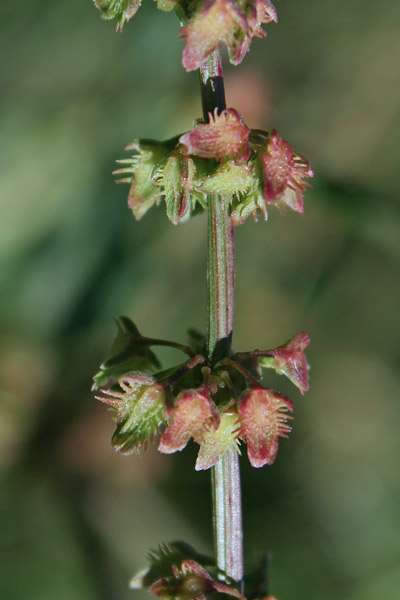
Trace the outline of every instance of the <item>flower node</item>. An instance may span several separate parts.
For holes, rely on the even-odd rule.
[[[137,453],[157,435],[161,434],[158,448],[161,453],[169,454],[183,450],[191,439],[200,446],[195,466],[196,470],[210,469],[227,450],[234,449],[240,453],[240,443],[245,441],[250,462],[254,468],[272,464],[277,456],[279,437],[287,437],[291,429],[288,423],[293,406],[287,397],[262,385],[261,368],[272,368],[285,375],[304,393],[308,388],[308,365],[304,352],[310,341],[308,335],[302,332],[293,337],[289,342],[272,350],[255,350],[226,357],[213,364],[204,356],[198,353],[199,335],[192,337],[193,348],[172,342],[143,337],[129,319],[123,317],[117,320],[118,334],[113,346],[115,354],[101,365],[105,370],[95,375],[95,388],[99,381],[105,382],[98,399],[116,411],[117,426],[112,437],[112,444],[117,451],[123,453]],[[149,348],[154,345],[174,346],[186,353],[190,359],[165,371],[154,372],[154,365],[160,365],[156,356]],[[129,371],[115,379],[123,365],[136,364],[139,359],[148,371]]]

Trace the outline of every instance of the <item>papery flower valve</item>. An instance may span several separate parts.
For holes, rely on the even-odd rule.
[[[260,152],[259,157],[261,163],[263,179],[263,196],[267,202],[276,204],[279,206],[287,206],[293,210],[300,213],[304,213],[303,194],[308,183],[302,181],[307,177],[313,177],[313,172],[307,160],[300,155],[295,153],[287,142],[279,135],[277,131],[273,130],[269,136],[265,148]]]
[[[212,429],[216,429],[219,423],[219,418],[215,407],[209,396],[208,391],[204,388],[196,390],[185,390],[177,398],[174,406],[171,410],[171,418],[166,430],[162,436],[158,448],[160,452],[169,454],[184,449],[192,437],[196,442],[201,443],[206,431]]]
[[[286,423],[291,417],[286,413],[293,410],[293,406],[289,399],[275,391],[262,388],[254,388],[243,392],[239,404],[240,427],[239,437],[246,441],[249,461],[253,467],[261,467],[267,464],[271,465],[276,458],[279,442],[279,437],[286,437],[292,428]]]

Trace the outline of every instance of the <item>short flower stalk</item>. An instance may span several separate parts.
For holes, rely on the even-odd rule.
[[[164,11],[175,10],[182,24],[180,36],[184,43],[182,64],[186,71],[199,70],[203,117],[196,120],[192,129],[165,141],[138,139],[126,146],[133,156],[119,161],[120,167],[115,172],[119,183],[129,184],[128,205],[137,221],[154,206],[164,202],[168,219],[176,226],[202,211],[208,211],[208,325],[207,336],[191,330],[187,344],[143,336],[128,317],[117,318],[118,331],[109,358],[103,362],[92,384],[98,399],[116,412],[116,428],[112,437],[112,446],[121,454],[139,453],[156,440],[161,454],[180,452],[192,441],[199,446],[195,470],[212,470],[215,559],[200,555],[188,545],[178,542],[163,546],[150,555],[150,567],[132,579],[131,587],[146,589],[155,596],[171,600],[204,600],[218,593],[258,600],[243,570],[243,542],[239,458],[244,443],[250,464],[257,469],[275,462],[281,438],[287,438],[292,427],[294,405],[289,398],[264,384],[263,373],[271,369],[287,378],[303,395],[308,389],[308,363],[304,353],[310,341],[306,332],[299,332],[285,344],[271,349],[239,352],[232,349],[233,333],[235,268],[234,259],[234,227],[244,224],[249,216],[267,218],[272,207],[304,214],[304,193],[313,172],[307,160],[295,152],[276,130],[265,131],[248,128],[238,110],[226,107],[220,46],[226,46],[230,63],[237,65],[242,62],[255,37],[266,37],[262,25],[278,21],[276,9],[269,0],[207,0],[189,1],[157,0],[157,7]],[[140,7],[140,0],[94,0],[104,19],[116,18],[119,32]],[[156,346],[169,346],[177,349],[186,356],[180,363],[163,369],[155,351]],[[265,582],[258,582],[257,590],[264,590],[263,600],[272,600]]]

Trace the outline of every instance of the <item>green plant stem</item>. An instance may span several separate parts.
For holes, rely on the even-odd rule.
[[[229,214],[230,197],[210,195],[208,199],[208,358],[214,363],[230,354],[233,326],[234,296],[234,245],[233,228]],[[236,582],[242,582],[243,574],[242,523],[240,477],[238,455],[234,448],[224,454],[212,470],[213,508],[214,534],[218,569]],[[220,51],[218,48],[200,69],[200,75],[204,120],[208,122],[210,113],[221,112],[225,107],[225,99]]]

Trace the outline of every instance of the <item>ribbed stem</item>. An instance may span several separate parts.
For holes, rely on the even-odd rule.
[[[230,201],[229,197],[214,195],[210,195],[208,203],[208,353],[213,362],[229,355],[231,345],[233,326],[234,296],[234,244],[233,229],[229,214],[229,207]]]
[[[234,244],[233,229],[229,214],[230,197],[210,195],[208,199],[208,354],[210,360],[214,362],[229,355],[232,340],[234,301]],[[237,453],[234,448],[223,455],[213,469],[212,477],[213,497],[214,535],[218,569],[237,582],[243,579],[242,521],[239,462]],[[219,113],[226,108],[220,50],[218,48],[200,70],[203,113],[205,122],[209,121],[209,113],[213,114],[215,110]]]
[[[238,452],[234,449],[225,453],[213,468],[212,476],[213,492],[214,530],[215,542],[218,568],[235,581],[241,582],[243,578],[243,544],[241,499],[240,486],[240,476]]]

